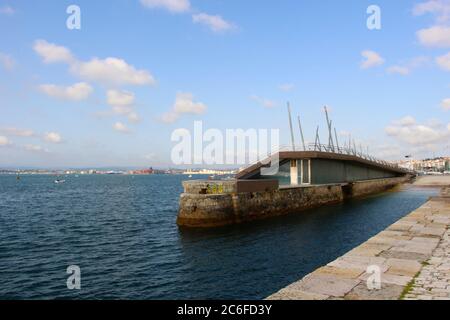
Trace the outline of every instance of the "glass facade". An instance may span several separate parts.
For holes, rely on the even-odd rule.
[[[274,175],[263,176],[259,175],[255,179],[277,179],[280,186],[287,186],[291,185],[291,165],[295,165],[298,175],[298,185],[317,184],[322,184],[341,183],[395,177],[395,173],[389,172],[378,168],[365,166],[362,164],[344,161],[323,159],[302,159],[298,160],[293,160],[293,163],[289,160],[282,163],[279,168],[278,172]]]

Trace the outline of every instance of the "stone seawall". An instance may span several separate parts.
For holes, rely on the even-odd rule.
[[[382,192],[389,189],[394,187],[399,184],[404,182],[409,179],[401,178],[392,178],[388,179],[379,179],[375,180],[365,181],[354,182],[352,186],[351,195],[353,197],[357,197],[364,196],[370,194]]]
[[[177,222],[178,226],[191,227],[215,227],[239,223],[271,217],[285,215],[328,204],[342,202],[345,198],[358,197],[380,192],[406,181],[411,177],[404,177],[372,180],[346,184],[319,185],[285,188],[273,191],[213,194],[183,193],[180,198],[180,207]]]

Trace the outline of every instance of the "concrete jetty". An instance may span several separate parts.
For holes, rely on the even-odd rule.
[[[309,274],[302,279],[284,288],[266,299],[273,300],[395,300],[399,299],[422,300],[428,300],[439,299],[450,300],[450,177],[446,176],[439,180],[433,179],[433,186],[439,185],[443,186],[440,196],[434,197],[422,206],[359,246],[335,260]],[[381,288],[373,287],[373,280],[379,279]],[[418,180],[417,185],[428,184],[430,179],[425,178],[422,182]]]
[[[215,181],[187,181],[183,183],[184,192],[180,197],[180,206],[177,221],[177,225],[185,227],[200,227],[204,228],[221,226],[295,213],[327,204],[340,202],[349,198],[363,196],[384,191],[411,179],[410,172],[392,164],[346,150],[336,150],[330,151],[281,151],[270,157],[265,161],[256,163],[240,171],[235,180]],[[265,175],[265,169],[276,164],[277,170],[269,175]]]
[[[240,223],[266,218],[296,213],[324,205],[342,202],[346,199],[382,192],[410,180],[410,176],[360,181],[349,183],[342,183],[301,186],[279,186],[275,181],[267,180],[256,182],[254,186],[249,185],[255,181],[248,180],[248,184],[241,187],[242,181],[191,181],[183,183],[185,191],[180,198],[180,207],[177,220],[178,226],[208,228]],[[252,188],[254,191],[239,192],[245,188]]]

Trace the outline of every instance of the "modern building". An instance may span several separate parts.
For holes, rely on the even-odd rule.
[[[277,180],[280,186],[312,185],[316,185],[336,183],[341,183],[398,177],[408,173],[408,170],[391,163],[373,158],[368,156],[342,151],[339,153],[334,152],[312,151],[288,151],[277,153],[279,169],[270,170],[269,167],[274,165],[272,159],[267,161],[260,162],[243,170],[236,175],[237,180],[257,180],[264,179]]]

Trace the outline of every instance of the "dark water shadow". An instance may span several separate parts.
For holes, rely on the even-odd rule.
[[[180,241],[184,258],[192,271],[185,273],[185,280],[195,285],[193,296],[197,298],[263,298],[342,255],[381,231],[425,202],[428,198],[436,193],[436,189],[421,189],[405,187],[400,190],[394,190],[377,195],[358,199],[352,199],[342,203],[304,211],[296,214],[237,225],[211,229],[179,229]],[[217,288],[214,279],[221,283]]]

